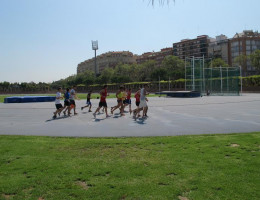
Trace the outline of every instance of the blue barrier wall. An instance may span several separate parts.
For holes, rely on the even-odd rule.
[[[4,99],[4,103],[22,103],[39,102],[50,102],[55,101],[56,97],[54,96],[21,96],[17,97],[8,97]]]

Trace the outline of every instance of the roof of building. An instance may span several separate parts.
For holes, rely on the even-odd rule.
[[[236,33],[233,38],[249,37],[260,37],[260,33],[257,32],[259,31],[255,31],[255,32],[252,30],[245,30],[241,33]]]

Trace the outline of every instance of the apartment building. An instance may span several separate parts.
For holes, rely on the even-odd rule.
[[[111,68],[115,68],[116,66],[117,65],[121,63],[124,64],[131,64],[136,63],[136,57],[132,52],[126,51],[111,51],[113,52],[108,52],[97,56],[97,73],[99,73],[99,74],[107,67]],[[77,74],[82,73],[87,70],[95,71],[95,58],[92,58],[80,63],[77,68]]]
[[[179,41],[181,42],[173,43],[173,55],[178,57],[181,59],[185,60],[185,58],[193,57],[201,57],[208,58],[208,50],[209,44],[211,41],[213,39],[206,35],[200,35],[202,36],[197,36],[197,38],[193,39],[186,39]]]
[[[138,56],[136,60],[137,64],[141,64],[148,61],[152,60],[156,61],[156,66],[160,67],[163,61],[166,56],[173,55],[173,48],[169,47],[170,48],[164,48],[160,50],[162,51],[156,52],[148,52],[141,54],[143,55]]]
[[[246,55],[247,57],[256,50],[259,49],[260,49],[260,33],[252,31],[253,30],[245,30],[241,33],[236,33],[232,39],[230,39],[231,63],[232,66],[238,65],[235,62],[236,57],[240,56],[241,55]],[[248,59],[242,64],[243,74],[245,76],[257,74],[255,69],[251,64],[250,59],[246,58]]]
[[[222,34],[223,35],[216,36],[216,39],[211,39],[211,42],[209,43],[208,52],[208,57],[213,59],[218,58],[220,58],[224,60],[227,64],[231,66],[231,56],[230,45],[230,41],[226,36]]]

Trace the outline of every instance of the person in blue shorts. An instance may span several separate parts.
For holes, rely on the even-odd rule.
[[[132,111],[131,106],[131,96],[132,92],[130,87],[128,90],[127,88],[126,96],[127,94],[124,106],[125,108],[128,104],[129,106],[129,111],[131,116]]]
[[[86,103],[87,105],[83,107],[81,107],[81,110],[85,109],[83,108],[89,107],[89,112],[93,112],[91,110],[92,105],[90,100],[91,98],[92,91],[89,91],[89,92],[87,96],[87,102]]]

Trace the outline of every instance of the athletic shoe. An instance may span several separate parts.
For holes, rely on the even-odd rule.
[[[53,119],[56,119],[58,117],[55,115],[54,114]]]
[[[66,115],[66,112],[64,110],[63,114]]]
[[[81,107],[81,110],[83,110],[83,107]]]
[[[96,113],[93,113],[94,118],[96,119]]]
[[[92,112],[90,109],[89,112]]]

